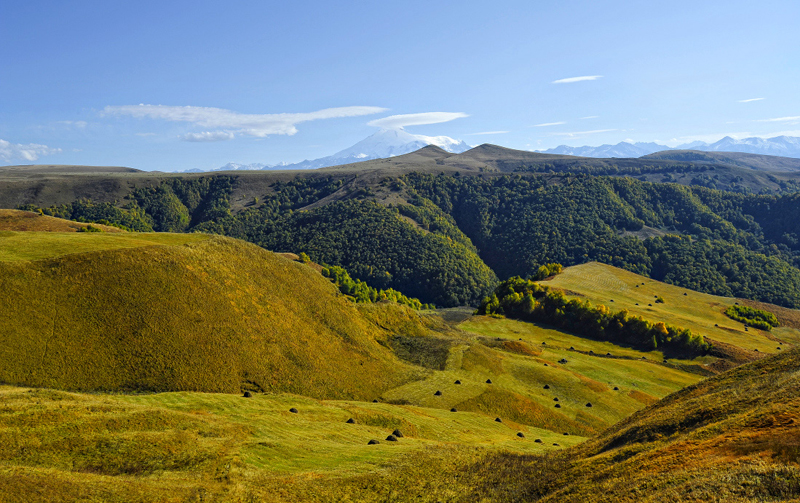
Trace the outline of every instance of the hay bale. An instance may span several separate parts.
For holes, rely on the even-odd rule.
[[[713,326],[717,327],[720,325],[716,324]]]
[[[780,350],[781,350],[783,349],[779,346],[775,349]]]
[[[289,412],[294,413],[298,413],[298,409],[297,409],[293,407],[289,409]]]
[[[558,443],[554,443],[551,445],[556,446],[560,446]]]
[[[248,398],[252,397],[252,395],[250,391],[246,391],[243,393],[243,397]]]
[[[619,387],[616,387],[616,385],[613,389],[613,390],[618,391],[619,391]]]
[[[502,419],[498,417],[493,421],[497,422],[502,423]]]
[[[521,432],[519,432],[515,435],[520,438],[525,438],[525,435]]]
[[[395,429],[391,434],[398,438],[403,438],[404,436],[400,430],[399,429]]]
[[[378,403],[378,400],[377,399],[373,399],[372,403]]]
[[[545,385],[544,385],[543,389],[550,389],[549,385],[547,384]]]
[[[609,352],[607,352],[606,356],[611,356],[613,355]]]
[[[520,338],[517,340],[521,341],[524,339]]]
[[[396,442],[399,440],[393,435],[391,434],[386,437],[386,441]]]
[[[561,405],[558,403],[556,403],[555,406],[555,408],[561,408]]]
[[[542,443],[542,440],[537,438],[537,439],[534,440],[535,443]]]
[[[456,408],[452,408],[451,407],[450,412],[457,412],[457,409]]]
[[[592,407],[592,404],[591,403],[587,403],[586,406],[587,407]]]
[[[487,379],[485,382],[485,383],[490,384],[492,384],[492,380],[491,379]]]
[[[563,435],[565,436],[569,436],[569,433],[568,432],[564,432]]]
[[[442,392],[438,390],[434,393],[434,396],[441,396],[442,394]]]
[[[573,350],[574,350],[574,347],[572,346],[568,349]]]
[[[559,398],[558,397],[554,397],[553,400],[554,401],[558,402],[559,400]]]
[[[546,342],[542,342],[542,345],[546,345]]]
[[[546,362],[544,365],[545,366],[549,366]]]
[[[346,422],[348,424],[355,424],[355,420],[353,418],[349,418]]]
[[[454,383],[454,384],[458,385],[462,384],[460,380],[456,380]]]
[[[375,445],[381,443],[378,440],[372,439],[368,441],[367,445]]]
[[[682,294],[685,296],[687,296],[687,293],[685,292]]]
[[[648,304],[648,306],[652,307],[652,304]]]

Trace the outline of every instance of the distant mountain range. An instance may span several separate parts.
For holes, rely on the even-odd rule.
[[[445,136],[433,136],[415,135],[400,129],[383,129],[350,147],[332,155],[312,160],[305,160],[294,164],[281,163],[273,165],[259,164],[245,164],[229,163],[211,171],[255,170],[284,169],[288,170],[305,169],[315,169],[383,158],[387,158],[405,154],[418,150],[429,145],[434,145],[450,153],[459,153],[469,150],[471,146],[462,141]],[[194,169],[189,172],[198,172],[202,170]]]
[[[401,129],[383,129],[350,147],[332,155],[312,160],[306,160],[296,163],[281,163],[270,165],[257,163],[249,164],[230,163],[209,171],[279,170],[315,169],[399,156],[416,151],[431,144],[453,154],[458,154],[469,150],[471,146],[462,141],[445,136],[428,136],[411,134]],[[727,137],[711,144],[697,141],[672,148],[666,145],[650,142],[621,142],[615,145],[609,145],[573,147],[562,145],[538,153],[597,158],[638,158],[659,152],[674,151],[734,152],[795,158],[800,158],[800,137],[778,136],[771,138],[752,137],[739,140]],[[199,172],[203,170],[194,169],[187,172]]]
[[[727,137],[711,144],[699,141],[680,145],[674,148],[655,143],[635,142],[637,143],[621,142],[615,145],[611,145],[572,147],[564,145],[542,151],[542,153],[585,157],[606,158],[612,157],[625,158],[639,157],[667,150],[690,150],[716,152],[737,152],[800,158],[800,137],[779,136],[771,138],[752,137],[739,140]]]

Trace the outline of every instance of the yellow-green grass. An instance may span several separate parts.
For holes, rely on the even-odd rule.
[[[91,247],[100,251],[61,254],[52,252],[60,243],[72,247],[83,234],[14,233],[17,255],[29,256],[37,249],[49,250],[52,257],[40,260],[0,262],[0,303],[4,308],[0,323],[0,382],[78,390],[194,390],[238,393],[242,389],[281,391],[331,398],[370,398],[413,377],[416,371],[396,358],[381,342],[388,333],[371,322],[326,279],[312,269],[242,241],[227,238],[192,235],[87,234]],[[404,311],[400,306],[384,307]]]
[[[737,299],[706,294],[656,281],[609,265],[593,262],[567,268],[561,273],[543,284],[576,293],[597,305],[602,304],[613,310],[627,309],[631,315],[639,315],[651,321],[660,321],[685,328],[714,340],[730,344],[749,351],[757,350],[763,353],[776,353],[778,345],[776,339],[797,340],[800,333],[796,328],[780,327],[767,332],[751,328],[746,332],[742,323],[732,320],[723,314],[724,310],[735,303]],[[655,303],[656,297],[662,297],[665,303]]]
[[[500,415],[503,419],[550,429],[554,431],[588,435],[594,434],[664,396],[702,379],[699,375],[661,364],[661,355],[657,352],[644,353],[605,342],[593,341],[519,321],[487,317],[474,317],[458,326],[473,337],[453,346],[445,370],[432,372],[427,378],[407,383],[383,393],[382,398],[395,402],[405,402],[427,407],[447,410],[451,408]],[[558,363],[565,358],[567,363]]]
[[[148,246],[177,246],[204,241],[211,236],[204,234],[144,233],[106,233],[48,232],[0,231],[0,262],[12,262],[42,260],[72,254],[138,248]]]
[[[98,500],[187,500],[200,492],[227,501],[237,486],[252,491],[251,485],[278,484],[282,477],[299,476],[315,478],[317,486],[324,487],[328,480],[373,474],[380,478],[387,467],[438,451],[459,454],[477,449],[481,452],[543,453],[574,445],[585,439],[529,427],[496,422],[489,416],[465,412],[453,413],[416,407],[348,401],[315,400],[295,395],[256,395],[250,399],[232,395],[183,392],[146,395],[95,395],[3,386],[0,391],[0,501],[52,501],[82,493]],[[383,440],[397,427],[405,434],[397,443]],[[371,438],[381,441],[378,445],[366,445]],[[348,418],[355,418],[356,424],[346,424]],[[294,406],[298,413],[288,412]]]
[[[800,416],[800,376],[797,371],[800,355],[794,350],[746,364],[675,393],[573,449],[549,457],[491,456],[477,472],[486,477],[475,493],[480,494],[491,488],[502,488],[491,494],[496,501],[522,501],[519,495],[545,502],[617,501],[621,502],[658,501],[798,501],[800,497],[800,431],[797,427]]]

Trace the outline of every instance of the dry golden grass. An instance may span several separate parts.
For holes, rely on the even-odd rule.
[[[82,390],[195,390],[237,393],[243,389],[292,392],[320,397],[372,397],[411,378],[414,371],[380,343],[388,334],[360,314],[361,310],[341,296],[330,282],[310,268],[275,255],[256,246],[228,238],[187,235],[188,244],[168,246],[143,246],[103,250],[111,236],[94,232],[86,243],[97,243],[101,250],[30,261],[0,262],[0,302],[5,308],[0,324],[3,343],[0,347],[0,382]],[[22,244],[48,250],[47,243],[63,235],[51,233],[19,233]]]

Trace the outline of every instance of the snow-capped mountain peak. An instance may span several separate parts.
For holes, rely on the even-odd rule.
[[[400,127],[395,129],[382,129],[352,146],[329,156],[313,160],[306,160],[298,163],[273,165],[253,164],[244,165],[233,163],[229,163],[216,170],[273,169],[314,169],[338,165],[353,163],[375,159],[392,157],[409,153],[430,145],[434,145],[452,153],[459,153],[469,150],[471,146],[462,141],[445,136],[428,136],[411,134]]]

